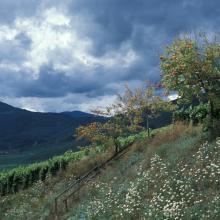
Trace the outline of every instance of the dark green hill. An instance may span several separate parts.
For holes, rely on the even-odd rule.
[[[62,114],[70,116],[74,118],[84,118],[93,117],[97,117],[92,114],[84,112],[79,111],[75,111],[67,112],[69,111],[65,112],[62,112]]]
[[[60,144],[68,140],[72,139],[73,132],[75,128],[82,124],[85,124],[91,121],[91,117],[87,117],[83,118],[83,121],[74,118],[64,114],[56,113],[41,113],[31,112],[13,107],[3,103],[0,103],[0,151],[22,150],[29,149],[33,147],[37,148],[39,144],[46,144],[51,146],[55,145]]]

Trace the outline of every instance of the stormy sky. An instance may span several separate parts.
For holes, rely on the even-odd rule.
[[[91,107],[107,105],[113,101],[117,92],[121,92],[126,82],[133,88],[139,85],[146,79],[156,82],[160,80],[159,57],[166,45],[171,43],[173,39],[186,33],[191,33],[201,31],[210,34],[219,33],[220,15],[220,0],[83,0],[0,0],[0,100],[9,104],[35,111],[48,111],[57,112],[71,110],[78,110],[89,111]]]

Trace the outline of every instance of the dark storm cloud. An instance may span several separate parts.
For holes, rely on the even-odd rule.
[[[8,72],[2,72],[0,75],[0,81],[6,83],[0,84],[0,96],[15,94],[16,97],[54,97],[52,98],[65,96],[70,93],[75,94],[83,94],[88,97],[96,97],[106,95],[115,95],[116,91],[115,88],[111,88],[110,84],[118,83],[122,82],[129,81],[128,73],[119,75],[116,71],[105,73],[103,69],[96,69],[96,71],[89,76],[84,76],[84,74],[79,68],[77,74],[73,74],[69,73],[67,76],[65,72],[60,72],[55,70],[51,68],[51,66],[46,65],[41,67],[38,78],[34,79],[30,77],[30,73],[23,70],[23,72],[20,71],[16,73]],[[130,79],[139,79],[143,76],[137,74],[134,76],[130,73]],[[139,68],[138,67],[135,69],[131,69],[138,73]]]
[[[58,97],[67,95],[69,93],[86,93],[88,94],[95,91],[98,93],[103,90],[104,84],[97,80],[96,80],[94,76],[93,78],[89,80],[83,77],[83,73],[78,73],[76,76],[75,74],[67,76],[64,72],[60,72],[56,71],[49,66],[43,66],[40,71],[39,76],[36,80],[30,80],[30,82],[26,83],[22,90],[20,90],[20,96],[45,97]]]
[[[0,62],[6,62],[9,66],[13,63],[19,66],[19,70],[13,73],[13,68],[9,69],[5,68],[0,74],[1,85],[0,86],[0,96],[9,95],[19,97],[50,97],[52,98],[65,96],[68,94],[83,94],[88,97],[96,97],[104,95],[111,95],[117,92],[117,85],[127,82],[149,79],[156,82],[160,79],[159,61],[158,57],[162,52],[165,46],[171,42],[175,36],[176,37],[186,32],[205,31],[208,33],[215,32],[219,32],[220,14],[220,2],[216,0],[207,1],[199,0],[100,0],[72,0],[64,1],[58,0],[54,1],[50,0],[41,1],[33,0],[2,0],[0,8],[0,24],[9,24],[11,27],[16,18],[30,18],[35,17],[40,23],[42,19],[41,12],[52,7],[57,8],[70,18],[70,25],[69,29],[74,31],[80,39],[89,39],[92,45],[88,50],[88,54],[95,59],[104,60],[112,54],[113,58],[118,54],[119,58],[125,56],[126,51],[132,51],[138,58],[128,66],[116,62],[110,69],[108,66],[99,64],[85,67],[78,63],[74,64],[74,68],[63,71],[56,67],[56,60],[66,64],[71,63],[71,52],[67,53],[65,49],[61,50],[55,48],[47,54],[49,61],[41,64],[37,78],[30,75],[32,75],[26,67],[21,67],[22,62],[28,57],[28,51],[32,50],[33,39],[25,33],[21,32],[16,35],[13,40],[5,40],[0,43]],[[59,26],[56,31],[62,30]]]
[[[94,49],[98,54],[106,51],[110,48],[120,46],[120,44],[127,40],[131,40],[134,46],[137,46],[137,49],[141,49],[143,45],[150,47],[154,40],[148,38],[145,32],[145,28],[154,28],[154,38],[157,42],[157,38],[167,38],[175,36],[181,32],[192,31],[198,28],[203,28],[203,24],[207,24],[211,27],[215,27],[218,23],[220,17],[219,15],[220,5],[219,1],[183,0],[169,0],[165,1],[159,0],[137,0],[131,1],[123,0],[117,1],[119,0],[82,0],[80,1],[73,1],[71,12],[86,16],[90,15],[96,25],[97,29],[90,28],[89,33],[91,36],[95,38],[95,44],[97,45]],[[138,33],[139,41],[136,40]]]

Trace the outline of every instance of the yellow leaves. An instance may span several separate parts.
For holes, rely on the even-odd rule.
[[[187,42],[186,44],[186,48],[191,49],[193,48],[193,43],[191,42]]]
[[[174,62],[177,58],[177,55],[175,54],[171,56],[171,58]]]

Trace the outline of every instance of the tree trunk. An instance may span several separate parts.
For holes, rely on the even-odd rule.
[[[209,116],[209,128],[211,133],[211,137],[213,135],[214,127],[213,123],[214,117],[214,105],[212,101],[210,99],[209,102],[210,107]]]
[[[150,137],[150,133],[149,122],[149,117],[147,113],[147,127],[148,139]]]
[[[118,154],[119,150],[119,146],[115,137],[113,140],[115,148],[115,154]]]
[[[214,116],[214,105],[212,101],[210,99],[209,103],[210,101],[210,115],[212,119]]]

